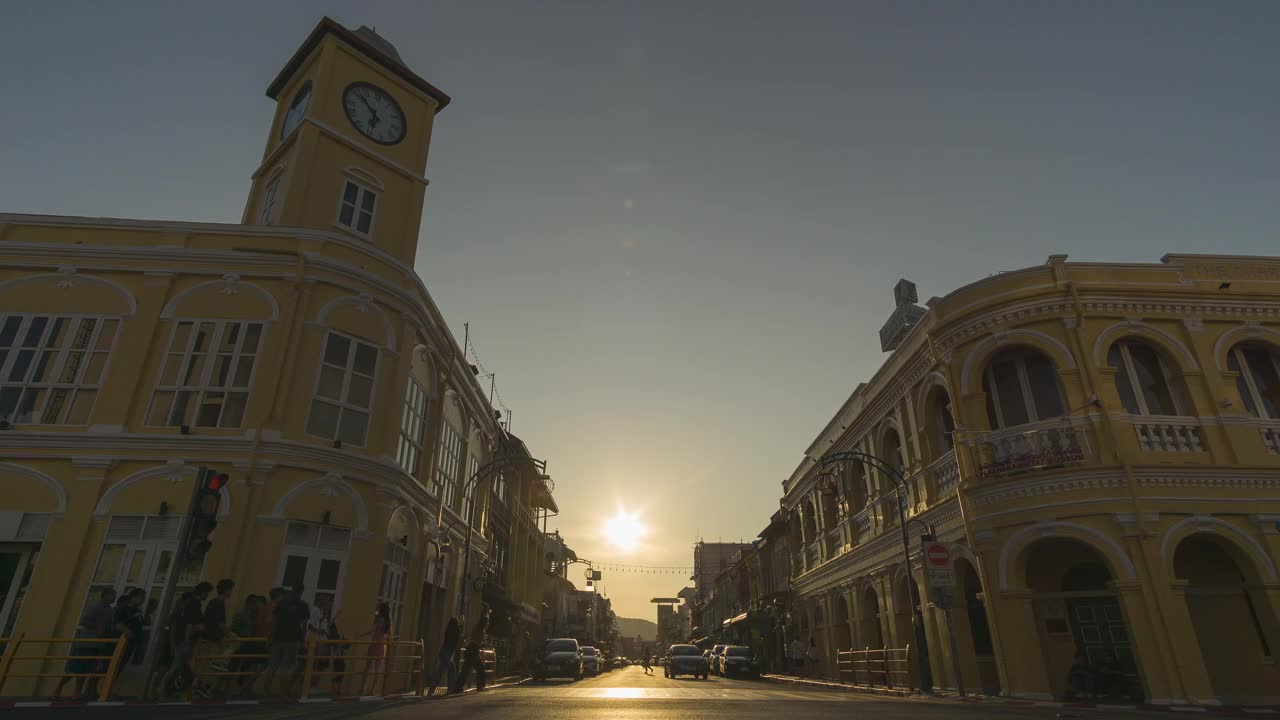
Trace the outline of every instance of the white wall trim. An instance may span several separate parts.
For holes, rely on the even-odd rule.
[[[388,315],[370,295],[363,293],[357,296],[344,296],[332,299],[321,308],[313,322],[328,327],[326,321],[329,314],[339,306],[348,305],[354,305],[360,312],[376,314],[381,320],[384,330],[385,336],[383,348],[392,352],[396,352],[396,335],[393,323]]]
[[[259,516],[259,520],[280,521],[286,520],[288,507],[295,500],[310,490],[315,490],[323,494],[334,494],[340,492],[349,498],[357,516],[356,534],[361,537],[369,537],[368,508],[362,496],[337,473],[330,473],[301,482],[279,499],[274,507],[270,516]]]
[[[161,319],[172,319],[178,305],[188,297],[205,288],[216,287],[221,292],[229,295],[238,293],[242,289],[252,290],[267,301],[271,309],[269,321],[279,321],[279,305],[273,294],[256,284],[241,280],[239,275],[228,274],[219,279],[199,283],[183,290],[174,295],[165,305],[160,315]]]
[[[65,488],[53,477],[36,469],[14,463],[0,462],[0,471],[5,471],[34,480],[50,489],[54,494],[57,500],[55,509],[53,513],[56,518],[60,518],[65,514],[68,500]],[[12,497],[6,499],[6,504],[11,504]]]
[[[999,332],[991,335],[973,347],[966,356],[962,367],[961,384],[961,396],[968,396],[973,390],[973,382],[974,368],[978,361],[985,361],[992,352],[999,346],[1008,344],[1017,345],[1019,340],[1030,340],[1032,347],[1039,349],[1046,347],[1056,353],[1055,364],[1058,370],[1073,369],[1077,367],[1071,352],[1063,343],[1045,332],[1023,328]]]
[[[114,281],[98,276],[81,274],[75,267],[67,267],[56,273],[44,273],[11,278],[0,282],[0,291],[10,287],[19,287],[30,283],[48,280],[54,280],[61,286],[68,286],[81,282],[97,285],[113,290],[120,295],[128,305],[128,311],[126,317],[131,317],[136,314],[137,306],[136,299],[132,293],[122,285]]]
[[[1226,370],[1227,353],[1238,343],[1247,340],[1260,340],[1273,345],[1276,350],[1280,352],[1280,331],[1257,324],[1247,324],[1228,331],[1219,336],[1214,346],[1214,357],[1219,370]]]
[[[998,570],[1000,591],[1010,590],[1008,582],[1009,566],[1015,553],[1021,551],[1028,544],[1025,539],[1029,536],[1032,541],[1052,537],[1061,537],[1079,540],[1101,551],[1126,580],[1136,579],[1136,568],[1121,546],[1112,539],[1096,529],[1076,523],[1066,522],[1043,522],[1031,525],[1016,532],[1008,538],[1001,551]]]
[[[1200,369],[1193,354],[1187,346],[1167,331],[1151,324],[1140,320],[1122,320],[1107,327],[1096,336],[1093,348],[1093,354],[1098,367],[1108,367],[1105,355],[1114,342],[1121,340],[1130,335],[1147,337],[1155,340],[1164,349],[1178,355],[1183,369],[1196,372]]]
[[[188,479],[195,480],[198,470],[195,466],[187,465],[180,461],[175,460],[163,465],[138,471],[111,485],[100,499],[94,511],[95,519],[105,519],[111,515],[111,508],[118,496],[129,487],[139,482],[162,476],[174,483]],[[229,517],[231,510],[231,498],[229,486],[224,486],[220,492],[221,497],[218,513],[220,520]],[[171,508],[175,512],[185,512],[185,508]]]
[[[1254,562],[1266,581],[1275,582],[1279,579],[1275,565],[1263,547],[1245,531],[1237,526],[1224,520],[1206,515],[1193,515],[1174,524],[1165,533],[1161,542],[1161,560],[1171,577],[1175,577],[1172,562],[1171,552],[1177,544],[1194,534],[1203,533],[1215,534],[1231,541],[1253,556]]]

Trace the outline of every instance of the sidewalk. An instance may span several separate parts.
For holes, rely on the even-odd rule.
[[[156,701],[128,700],[101,702],[96,701],[20,699],[16,698],[0,698],[0,710],[11,708],[61,708],[84,707],[145,707],[220,706],[291,705],[342,702],[432,702],[460,696],[440,693],[430,697],[422,697],[409,693],[383,696],[359,696],[313,697],[303,699],[285,700],[269,698],[263,699],[239,699],[172,701]],[[508,676],[487,684],[486,689],[519,685],[528,681],[528,676]],[[471,695],[477,691],[472,687],[464,690],[461,695]]]
[[[976,704],[1115,711],[1144,711],[1198,713],[1217,715],[1243,715],[1280,716],[1280,707],[1266,706],[1231,706],[1120,704],[1077,702],[1039,701],[983,695],[970,695],[962,697],[953,691],[936,689],[933,695],[923,695],[911,689],[896,689],[858,685],[825,679],[806,679],[785,675],[764,674],[761,678],[770,682],[785,683],[845,692],[895,697],[926,702],[956,702]]]

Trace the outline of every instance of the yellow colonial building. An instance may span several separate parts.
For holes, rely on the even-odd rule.
[[[970,689],[1038,699],[1063,698],[1077,651],[1099,666],[1112,661],[1134,693],[1153,703],[1247,704],[1280,702],[1280,377],[1280,257],[1170,255],[1153,264],[1075,263],[1054,255],[1042,266],[997,274],[918,307],[911,284],[899,284],[895,316],[881,333],[889,357],[875,375],[856,389],[815,440],[784,487],[783,508],[791,522],[793,631],[816,638],[826,674],[834,675],[837,649],[913,645],[909,581],[927,591],[918,538],[929,531],[955,545],[957,581],[953,611],[960,680]],[[823,459],[848,449],[869,453],[902,470],[913,559],[905,566],[893,483],[886,474],[851,462],[823,467]],[[957,673],[941,609],[923,609],[930,667],[938,686],[957,687]]]
[[[494,499],[527,517],[554,508],[545,474],[517,461],[504,475],[477,471],[498,457],[504,432],[454,337],[413,267],[427,182],[425,175],[433,122],[450,98],[404,66],[394,47],[367,28],[352,31],[326,18],[315,28],[267,89],[277,108],[240,225],[3,214],[0,223],[0,636],[70,636],[89,595],[102,587],[144,587],[154,608],[173,565],[179,526],[199,465],[230,473],[211,553],[180,568],[179,589],[229,576],[237,581],[236,601],[274,586],[302,584],[308,602],[326,596],[342,614],[341,629],[353,638],[366,631],[377,602],[392,606],[397,636],[435,643],[444,621],[458,610],[465,540],[472,533],[472,579],[495,574],[486,521]],[[503,554],[516,605],[539,603],[542,534],[521,530]],[[481,609],[480,583],[467,583],[472,614]]]

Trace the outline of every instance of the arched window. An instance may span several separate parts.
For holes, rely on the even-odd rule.
[[[1237,387],[1248,412],[1255,417],[1270,419],[1280,419],[1280,352],[1269,346],[1255,343],[1247,343],[1233,347],[1228,356],[1228,369],[1239,374],[1237,381]]]
[[[905,464],[900,437],[895,429],[890,428],[885,434],[882,442],[881,453],[881,458],[892,467],[901,471]]]
[[[1000,353],[988,363],[983,375],[983,389],[986,394],[989,419],[993,428],[1006,428],[1058,417],[1065,414],[1062,392],[1053,363],[1041,353],[1025,348],[1017,348]]]
[[[1150,345],[1137,340],[1125,339],[1114,343],[1108,353],[1108,364],[1117,370],[1116,383],[1122,403],[1132,415],[1186,415],[1192,413],[1183,382],[1174,363]]]
[[[931,405],[931,425],[934,436],[934,441],[938,452],[943,453],[954,450],[954,435],[955,425],[949,395],[946,390],[939,387],[934,390]]]

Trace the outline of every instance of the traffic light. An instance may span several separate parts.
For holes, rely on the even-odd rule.
[[[191,527],[187,547],[187,557],[191,560],[198,560],[204,556],[212,546],[212,542],[209,538],[217,526],[217,518],[222,489],[228,484],[229,478],[227,474],[211,470],[205,470],[199,480],[199,486],[191,520]]]

